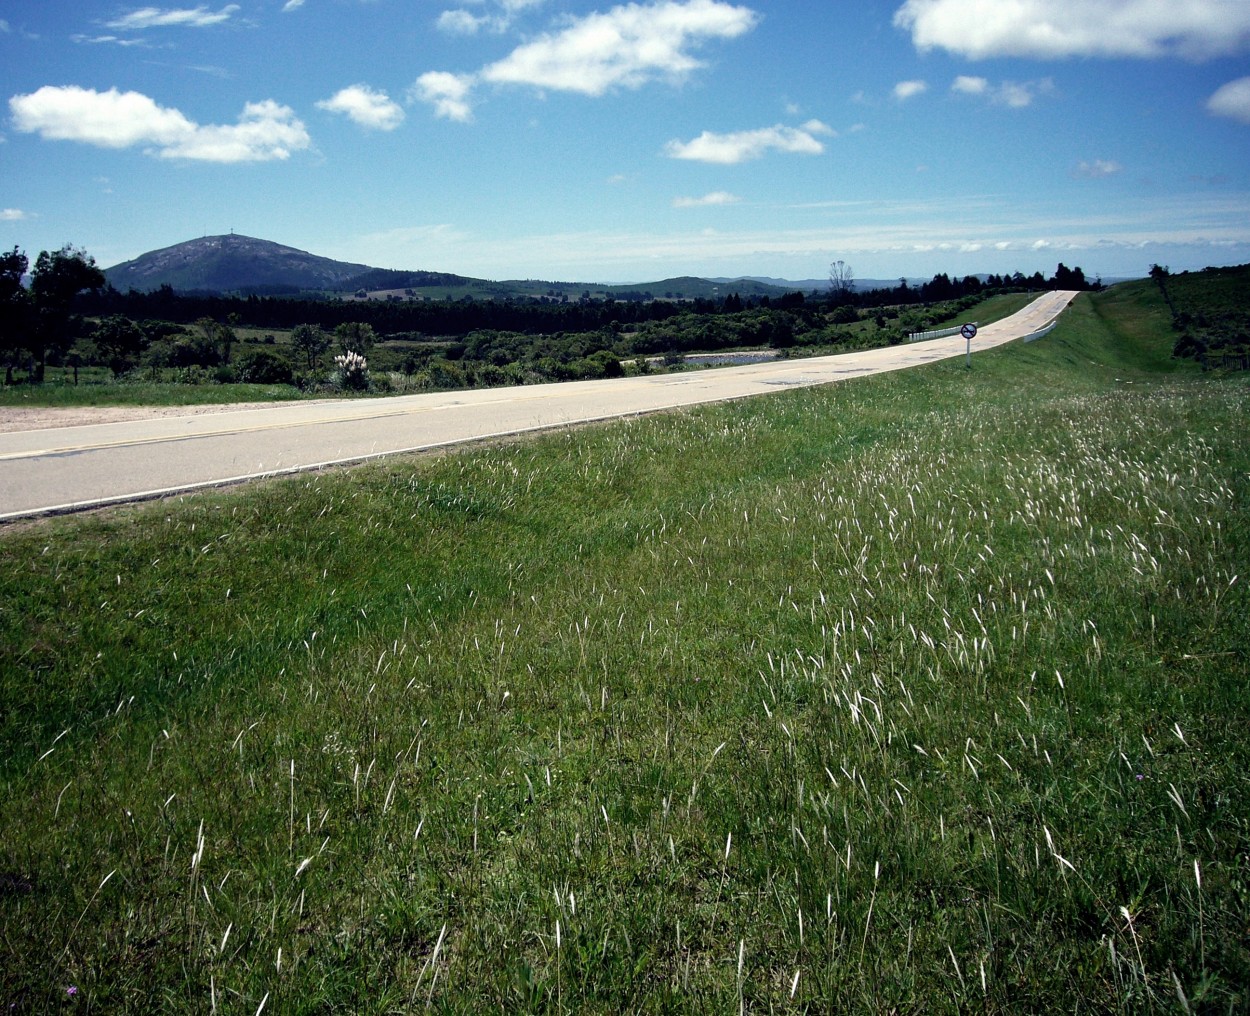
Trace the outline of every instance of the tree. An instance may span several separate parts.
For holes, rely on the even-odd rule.
[[[1069,269],[1063,263],[1059,263],[1052,281],[1053,289],[1068,291],[1082,291],[1088,289],[1088,284],[1085,278],[1083,271],[1079,266],[1073,269]]]
[[[0,255],[0,356],[4,357],[6,373],[5,384],[12,384],[12,372],[19,353],[25,346],[30,325],[30,304],[29,295],[22,282],[28,266],[27,256],[15,246],[11,252]]]
[[[330,345],[330,337],[319,325],[307,324],[300,324],[293,329],[291,339],[293,347],[305,356],[308,368],[312,370],[316,368],[320,358],[328,349]]]
[[[148,345],[148,338],[141,328],[128,318],[121,315],[113,315],[100,321],[93,336],[93,340],[102,357],[107,361],[115,376],[119,376],[135,366],[139,357]]]
[[[1149,276],[1158,286],[1171,314],[1175,317],[1176,311],[1167,288],[1167,281],[1170,277],[1169,268],[1156,263],[1151,266]]]
[[[337,326],[334,331],[334,335],[339,344],[340,352],[345,353],[352,351],[365,355],[371,348],[376,340],[376,334],[372,325],[362,322],[345,322]]]
[[[829,288],[831,302],[836,305],[852,302],[854,289],[854,277],[852,268],[842,260],[837,260],[831,264],[829,274]]]
[[[32,272],[31,297],[37,314],[28,347],[36,358],[35,381],[42,382],[48,353],[61,354],[72,344],[79,321],[71,314],[74,298],[85,290],[99,291],[107,282],[92,256],[70,244],[54,252],[41,251]]]

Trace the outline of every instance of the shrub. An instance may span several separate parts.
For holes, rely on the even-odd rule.
[[[242,358],[238,366],[239,381],[263,384],[291,384],[293,379],[291,367],[282,359],[274,354],[264,350],[258,350]]]
[[[334,361],[336,368],[330,382],[335,386],[343,389],[360,391],[369,389],[370,379],[366,358],[357,352],[349,350],[342,354],[335,356]]]

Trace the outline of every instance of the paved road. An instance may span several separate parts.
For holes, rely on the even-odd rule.
[[[257,409],[0,434],[0,520],[149,498],[192,489],[480,439],[767,393],[786,387],[816,385],[963,355],[968,343],[957,335],[913,344],[819,358],[786,360],[678,374],[357,400],[283,404]],[[1014,316],[983,327],[972,343],[973,351],[1000,345],[1036,331],[1054,319],[1076,294],[1056,291],[1044,295]]]

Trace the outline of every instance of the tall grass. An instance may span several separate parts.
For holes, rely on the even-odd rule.
[[[1167,328],[1148,288],[1082,301],[1045,341],[917,371],[480,448],[8,529],[0,539],[0,781],[0,1002],[25,1012],[86,1004],[105,1011],[298,1012],[1160,1011],[1245,1009],[1250,981],[1247,674],[1245,383],[1182,373],[1159,379]]]

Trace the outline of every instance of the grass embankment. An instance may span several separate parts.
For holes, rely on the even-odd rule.
[[[1147,286],[1081,299],[1047,340],[919,370],[459,452],[12,528],[0,535],[0,780],[0,1003],[30,1012],[83,1003],[103,1011],[442,1012],[1120,1011],[1245,1009],[1250,978],[1250,760],[1247,669],[1246,383],[1169,369],[1167,313]]]

